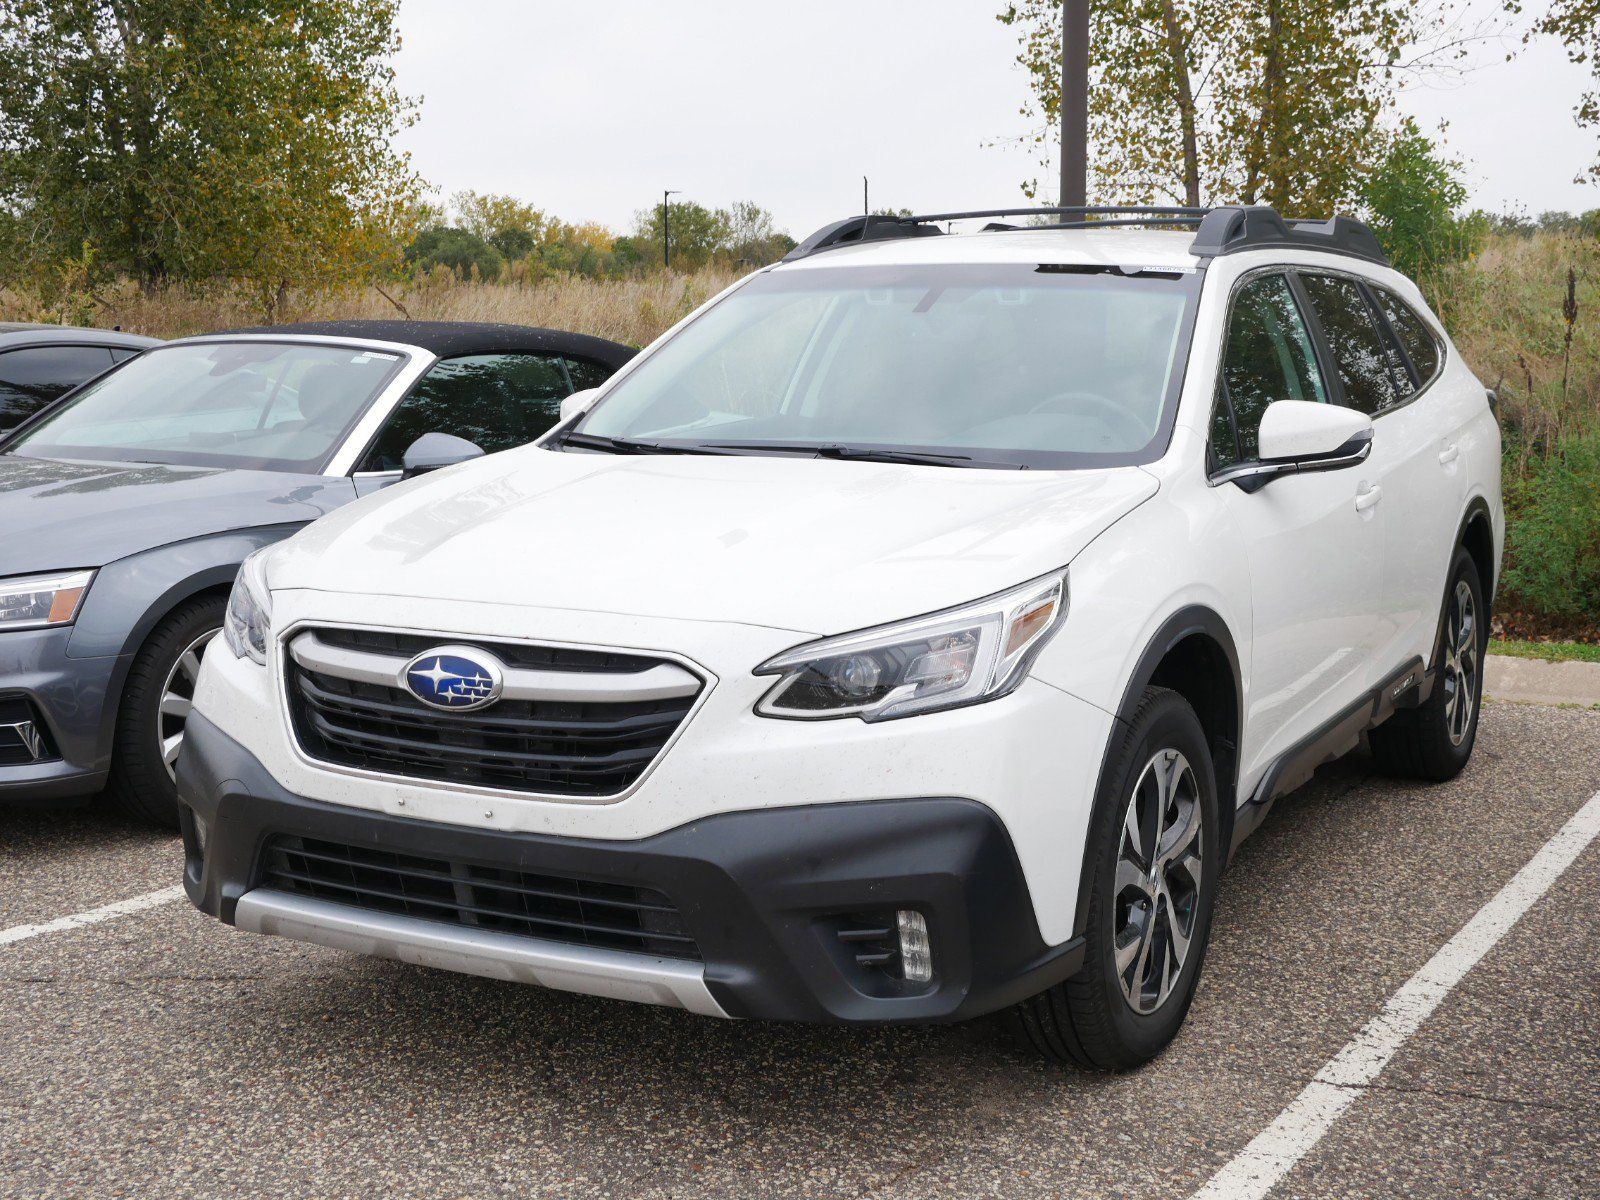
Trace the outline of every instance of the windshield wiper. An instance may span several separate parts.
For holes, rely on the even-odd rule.
[[[1012,469],[1028,469],[1022,464],[973,459],[970,455],[924,451],[902,450],[885,447],[859,446],[832,443],[814,444],[791,442],[730,442],[705,444],[718,450],[747,453],[784,452],[844,460],[942,466],[960,468],[978,467]]]
[[[557,436],[554,444],[621,454],[717,454],[730,452],[693,444],[672,444],[614,437],[571,431]]]

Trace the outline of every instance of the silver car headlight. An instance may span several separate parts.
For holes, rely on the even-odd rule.
[[[1015,689],[1063,618],[1068,604],[1067,573],[1064,569],[972,604],[801,646],[766,661],[755,672],[783,676],[755,708],[759,715],[795,719],[828,719],[853,716],[873,722],[997,699]]]
[[[271,619],[270,594],[266,585],[263,557],[267,547],[253,552],[243,560],[229,599],[223,631],[226,644],[236,657],[246,658],[265,666]]]
[[[95,573],[92,569],[0,579],[0,631],[35,628],[71,624],[75,619]]]

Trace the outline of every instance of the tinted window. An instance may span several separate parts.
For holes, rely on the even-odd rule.
[[[613,369],[598,363],[580,359],[566,359],[566,364],[573,389],[577,391],[592,389],[603,383],[614,373]]]
[[[49,403],[85,381],[107,370],[114,363],[110,354],[105,348],[78,346],[45,346],[19,349],[0,353],[0,430],[13,427]]]
[[[1213,445],[1219,467],[1257,457],[1259,426],[1268,404],[1281,400],[1327,402],[1328,397],[1316,361],[1308,331],[1286,278],[1275,275],[1255,279],[1239,291],[1231,314],[1223,357],[1221,393],[1217,401],[1213,425]]]
[[[27,455],[316,473],[402,362],[399,355],[347,347],[253,340],[170,345],[147,352],[93,383],[55,409],[8,450]]]
[[[1421,317],[1390,291],[1374,288],[1380,307],[1416,371],[1420,383],[1426,385],[1438,371],[1441,356],[1438,341]]]
[[[1344,277],[1308,274],[1301,276],[1327,339],[1348,406],[1364,413],[1375,414],[1407,397],[1412,385],[1395,350],[1387,343],[1359,286],[1352,280]]]
[[[558,421],[560,401],[579,388],[569,371],[567,361],[558,356],[513,354],[472,356],[445,360],[435,365],[402,402],[381,431],[377,443],[359,469],[365,471],[400,470],[405,450],[423,434],[435,431],[461,437],[492,453],[526,444],[550,429]],[[582,386],[593,386],[603,380],[604,376]]]

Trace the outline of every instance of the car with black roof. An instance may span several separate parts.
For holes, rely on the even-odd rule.
[[[116,805],[139,818],[176,825],[174,773],[202,653],[222,627],[227,594],[243,558],[345,504],[407,478],[532,441],[556,424],[563,399],[601,384],[636,351],[603,338],[509,324],[407,321],[348,321],[237,330],[175,340],[129,361],[0,437],[0,758],[0,799],[57,803],[106,790]]]

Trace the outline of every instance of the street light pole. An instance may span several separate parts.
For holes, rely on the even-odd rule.
[[[1060,204],[1066,207],[1084,206],[1087,200],[1089,33],[1089,0],[1063,0],[1063,21],[1061,120],[1062,118]]]
[[[676,190],[664,190],[662,219],[663,229],[663,260],[664,268],[670,268],[670,206],[669,199],[672,194],[681,194]]]

